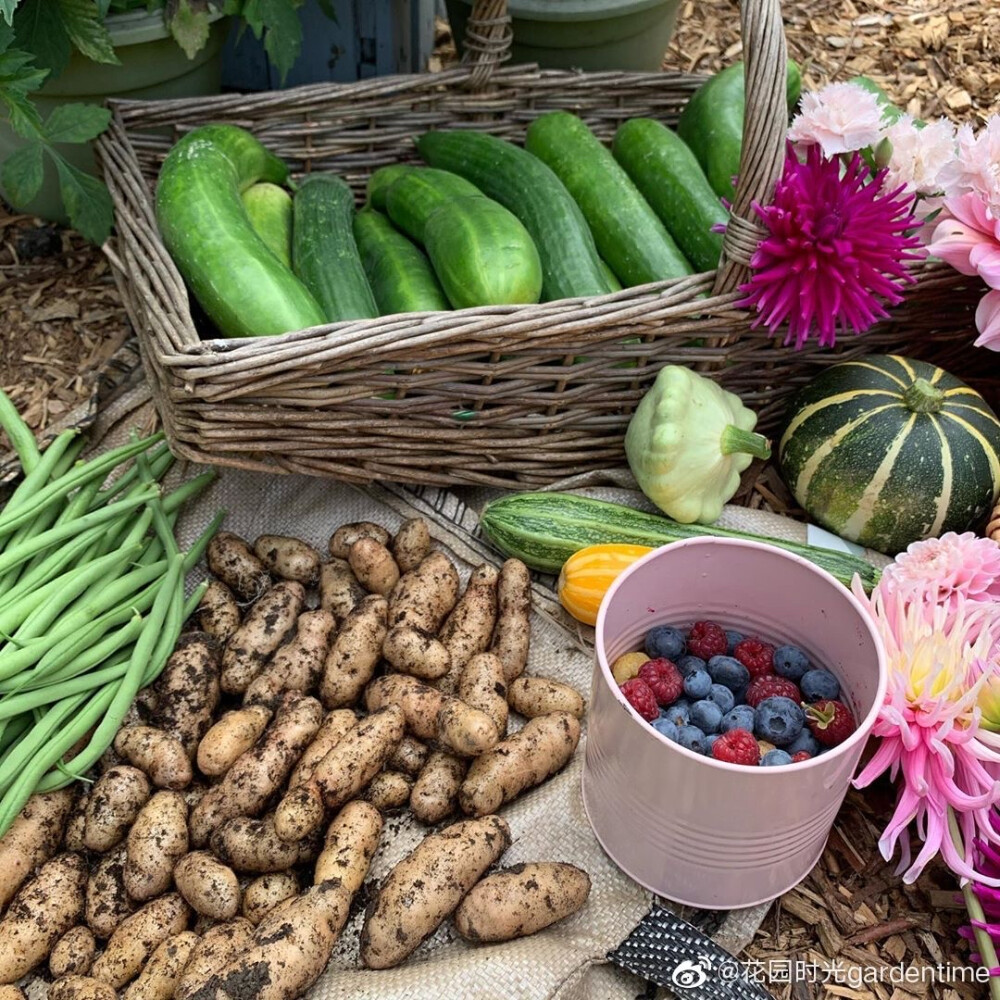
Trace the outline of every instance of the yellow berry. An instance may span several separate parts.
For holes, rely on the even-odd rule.
[[[650,660],[650,657],[643,652],[632,652],[622,655],[613,662],[612,671],[614,678],[619,685],[636,676],[642,664]]]

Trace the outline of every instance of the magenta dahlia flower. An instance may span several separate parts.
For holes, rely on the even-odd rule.
[[[1000,993],[1000,960],[997,956],[997,948],[1000,944],[1000,890],[992,884],[988,885],[982,880],[987,879],[992,883],[1000,882],[1000,852],[995,845],[978,838],[974,843],[974,864],[978,874],[974,880],[963,885],[962,890],[969,916],[969,925],[959,928],[959,935],[973,943],[974,949],[970,956],[972,960],[987,967],[990,975],[990,996],[997,997]],[[990,812],[990,825],[995,834],[1000,838],[1000,813],[995,809]]]
[[[799,350],[815,331],[821,347],[834,345],[838,331],[860,333],[887,315],[886,306],[902,302],[904,285],[914,282],[906,263],[922,258],[919,238],[915,235],[914,196],[901,189],[885,190],[886,170],[873,173],[857,152],[846,164],[838,157],[825,159],[819,145],[808,146],[803,163],[789,144],[782,177],[776,182],[772,204],[752,206],[768,232],[751,259],[751,279],[740,287],[745,296],[737,305],[756,310],[755,327],[764,324],[775,334],[787,322],[786,344],[794,343]]]

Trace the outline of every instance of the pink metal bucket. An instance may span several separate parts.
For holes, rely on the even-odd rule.
[[[725,909],[749,906],[775,898],[802,880],[819,859],[884,696],[886,685],[885,650],[872,622],[857,599],[828,573],[799,557],[763,543],[699,537],[671,544],[642,557],[616,580],[602,602],[596,625],[596,656],[583,776],[583,803],[596,836],[612,860],[637,882],[665,898],[700,908]],[[699,619],[714,619],[725,627],[800,646],[813,662],[836,672],[859,727],[847,741],[810,761],[778,767],[756,768],[723,763],[682,748],[646,725],[621,695],[610,666],[622,653],[641,648],[645,631],[657,624],[688,624]]]

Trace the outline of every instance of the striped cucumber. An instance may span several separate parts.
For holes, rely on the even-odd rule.
[[[191,131],[174,145],[161,167],[155,198],[157,223],[166,248],[201,307],[223,335],[233,337],[275,335],[325,323],[322,309],[302,282],[269,249],[254,229],[241,200],[241,192],[260,180],[283,184],[288,178],[288,167],[247,131],[232,125],[208,125]]]
[[[292,197],[284,188],[269,182],[259,182],[246,189],[241,196],[245,210],[254,229],[265,243],[286,267],[291,267],[292,213]]]
[[[692,268],[659,218],[620,164],[579,117],[562,111],[554,111],[536,118],[526,130],[525,149],[552,169],[580,207],[593,235],[599,254],[626,288],[692,274]]]
[[[416,141],[420,154],[430,165],[457,173],[473,183],[488,197],[502,204],[520,219],[537,246],[543,273],[542,301],[564,298],[607,294],[612,290],[603,274],[593,236],[578,205],[552,170],[525,150],[495,136],[480,132],[451,130],[425,133]]]
[[[370,175],[367,185],[367,202],[369,206],[384,212],[385,206],[386,193],[390,185],[411,168],[402,164],[392,164],[377,169]]]
[[[354,218],[354,235],[364,268],[380,312],[384,315],[399,313],[447,310],[450,306],[430,263],[417,246],[395,229],[387,217],[372,208],[361,210]]]
[[[651,119],[637,118],[624,122],[616,132],[612,146],[614,156],[670,232],[685,255],[698,272],[710,271],[717,267],[722,248],[723,234],[711,231],[713,226],[727,223],[728,215],[720,199],[712,189],[696,158],[680,137],[659,122]]]
[[[456,308],[537,302],[542,288],[542,271],[537,250],[528,232],[513,214],[460,178],[432,168],[414,168],[392,183],[386,194],[386,209],[393,223],[423,245],[451,305]]]
[[[566,493],[539,492],[506,495],[486,505],[480,517],[480,526],[491,543],[506,556],[519,558],[532,569],[548,573],[557,573],[569,557],[579,550],[592,545],[625,544],[657,547],[684,539],[707,536],[754,540],[768,543],[803,557],[829,572],[848,588],[854,573],[858,574],[867,591],[878,582],[880,572],[864,560],[847,553],[810,546],[806,544],[701,525],[683,525],[663,516],[640,511],[618,504]]]
[[[293,263],[295,271],[321,304],[327,322],[376,317],[379,313],[360,258],[353,234],[354,200],[352,191],[343,179],[331,174],[313,174],[302,183],[293,200]]]

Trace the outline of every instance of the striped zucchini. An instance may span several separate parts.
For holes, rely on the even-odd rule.
[[[845,538],[893,556],[912,542],[952,531],[961,532],[974,528],[996,501],[1000,487],[1000,420],[977,392],[947,372],[930,364],[894,355],[872,355],[839,364],[823,372],[796,396],[778,449],[781,472],[797,500],[817,522]]]
[[[487,539],[504,555],[521,559],[532,569],[548,573],[558,573],[568,558],[584,547],[606,544],[627,544],[657,547],[684,539],[708,536],[752,540],[768,543],[803,557],[830,573],[847,587],[856,572],[867,591],[878,582],[880,572],[864,560],[847,553],[820,548],[801,543],[702,525],[683,525],[663,516],[636,510],[626,506],[567,493],[539,492],[507,495],[487,504],[480,517],[480,526]]]

